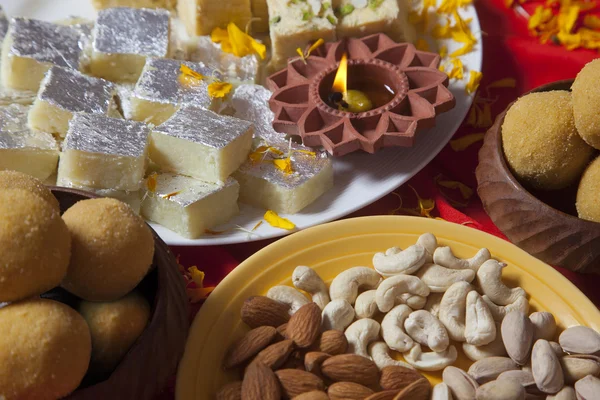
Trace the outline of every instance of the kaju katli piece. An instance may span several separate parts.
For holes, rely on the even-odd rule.
[[[170,13],[166,10],[137,9],[123,7],[100,10],[94,29],[93,49],[90,68],[93,75],[117,82],[136,82],[140,75],[148,57],[169,57],[170,29]]]
[[[29,107],[17,104],[13,104],[8,106],[0,107],[0,170],[13,170],[23,172],[44,181],[56,171],[59,157],[59,147],[53,136],[49,133],[30,129],[27,125],[27,115],[29,111]]]
[[[252,123],[237,118],[220,115],[208,110],[188,105],[182,107],[169,119],[164,123],[154,128],[151,135],[149,151],[150,157],[154,163],[158,164],[162,170],[190,176],[210,182],[224,182],[245,160],[249,152],[252,143],[253,127]]]
[[[57,186],[85,186],[100,189],[110,189],[128,191],[135,191],[140,189],[144,175],[148,145],[149,128],[145,124],[93,114],[76,114],[71,121],[63,146],[58,169]]]
[[[142,214],[146,219],[160,224],[186,238],[194,239],[204,235],[206,231],[226,222],[239,212],[238,199],[239,185],[235,179],[229,178],[223,183],[211,183],[185,176],[168,173],[152,174],[147,178],[146,184],[147,190],[142,202]]]
[[[18,90],[28,90],[37,92],[47,70],[53,65],[80,70],[84,53],[84,37],[78,28],[33,19],[21,18],[13,18],[3,43],[2,52],[1,79],[2,87]]]
[[[28,122],[31,128],[38,129],[64,137],[68,129],[69,122],[75,113],[82,113],[107,115],[112,107],[113,98],[116,93],[116,88],[114,84],[103,79],[86,76],[77,71],[54,66],[48,71],[42,83],[36,99],[29,113]]]
[[[213,78],[220,78],[221,76],[218,72],[202,63],[184,62],[172,59],[156,58],[149,58],[135,87],[131,96],[131,117],[135,120],[160,125],[171,117],[180,106],[188,104],[207,109],[217,111],[222,103],[221,99],[215,99],[209,95],[208,86]],[[195,76],[188,76],[182,70],[188,70]]]

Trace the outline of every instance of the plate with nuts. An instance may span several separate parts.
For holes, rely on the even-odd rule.
[[[438,220],[410,217],[384,216],[349,219],[298,232],[261,250],[234,270],[212,293],[194,320],[178,374],[176,389],[177,400],[206,399],[331,399],[449,400],[600,399],[600,313],[596,306],[557,271],[503,240],[467,227]]]

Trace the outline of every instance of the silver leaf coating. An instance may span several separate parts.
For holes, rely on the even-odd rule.
[[[99,114],[106,114],[116,90],[115,85],[109,81],[84,75],[77,71],[54,66],[47,73],[41,84],[40,90],[38,94],[38,99],[73,113],[80,112]]]
[[[9,26],[9,22],[7,17],[1,5],[0,8],[0,42],[3,40],[8,30]]]
[[[48,133],[30,129],[27,125],[27,118],[29,107],[18,104],[12,104],[0,108],[0,149],[24,149],[29,148],[43,150],[54,150],[58,151],[58,144],[52,135]]]
[[[255,127],[255,136],[260,137],[271,143],[284,141],[287,143],[286,135],[275,131],[272,126],[274,118],[274,114],[269,107],[268,103],[272,93],[263,86],[251,84],[245,84],[239,86],[235,91],[232,97],[232,104],[235,110],[234,116],[238,118],[252,122]]]
[[[98,18],[95,26],[93,47],[95,51],[108,54],[135,54],[145,56],[165,57],[168,51],[169,43],[169,25],[170,13],[165,10],[138,9],[123,7],[104,9],[98,13]]]
[[[63,146],[63,152],[69,149],[78,150],[84,152],[105,154],[134,157],[144,157],[148,141],[149,129],[146,125],[142,123],[112,118],[95,114],[87,114],[79,113],[74,116],[70,122],[68,131]]]
[[[9,55],[13,55],[35,59],[40,62],[48,62],[60,66],[75,69],[79,69],[80,65],[80,60],[83,53],[83,39],[81,33],[78,29],[71,27],[33,19],[21,18],[12,18],[8,34],[12,36],[13,42],[9,50]]]
[[[181,74],[180,68],[182,64],[199,73],[207,77],[214,76],[218,79],[222,77],[213,70],[202,63],[183,62],[178,60],[159,58],[149,58],[135,87],[133,96],[147,101],[177,105],[182,104],[193,104],[197,106],[209,109],[213,102],[208,93],[208,85],[209,83],[207,79],[197,80],[193,80],[193,84],[182,83],[179,78]]]
[[[165,122],[154,129],[154,132],[167,135],[200,144],[217,149],[223,148],[233,141],[253,128],[252,123],[237,118],[220,115],[208,110],[192,106],[183,106],[170,118]]]
[[[168,173],[163,173],[156,176],[156,188],[154,192],[148,192],[148,195],[154,195],[173,202],[183,207],[189,206],[211,195],[231,186],[239,186],[238,182],[232,178],[228,178],[225,182],[220,184],[207,182],[185,176]]]

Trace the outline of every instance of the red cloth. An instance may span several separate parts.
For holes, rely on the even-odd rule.
[[[573,78],[586,63],[597,57],[597,52],[585,50],[568,51],[558,46],[541,44],[528,33],[526,19],[504,6],[504,0],[480,0],[475,3],[483,33],[483,80],[480,87],[481,95],[488,98],[485,88],[489,83],[506,78],[516,78],[516,88],[495,88],[491,97],[498,98],[492,106],[492,113],[494,117],[519,95],[533,88],[552,81]],[[435,178],[441,174],[447,179],[461,182],[475,190],[476,186],[475,169],[478,162],[477,155],[482,142],[478,142],[457,154],[449,145],[424,169],[410,180],[408,184],[396,190],[404,199],[414,195],[408,185],[412,186],[422,198],[434,199],[437,203],[433,214],[451,222],[464,224],[500,237],[505,238],[485,213],[475,193],[465,207],[454,207],[435,183]],[[240,262],[275,240],[267,240],[259,242],[230,245],[217,248],[193,248],[173,247],[173,253],[182,255],[181,261],[184,266],[196,265],[206,273],[206,285],[215,285]],[[600,276],[583,275],[557,268],[562,273],[586,294],[596,305],[600,305]],[[348,217],[388,214],[399,205],[398,196],[391,194]],[[471,133],[481,133],[485,129],[476,129],[464,123],[453,138],[458,138]]]

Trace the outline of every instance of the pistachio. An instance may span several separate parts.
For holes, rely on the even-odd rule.
[[[511,380],[517,382],[521,385],[526,389],[530,387],[535,386],[535,381],[531,372],[524,370],[508,370],[500,374],[496,380],[500,381],[507,380]]]
[[[545,393],[552,394],[556,393],[561,390],[564,385],[564,376],[559,359],[547,340],[540,339],[533,345],[532,356],[532,372],[538,389]]]
[[[495,381],[489,382],[479,387],[476,392],[476,400],[524,400],[526,393],[524,388],[518,383],[514,381],[509,380],[507,381]]]
[[[592,356],[588,356],[589,358],[574,356],[564,356],[560,361],[564,374],[566,384],[572,384],[588,375],[598,376],[600,373],[600,364],[597,359],[597,357]]]
[[[461,369],[451,366],[449,366],[444,369],[442,376],[443,376],[443,382],[449,387],[453,397],[456,400],[471,400],[475,399],[476,390],[479,386],[477,382]]]
[[[433,387],[431,398],[431,400],[452,400],[452,395],[450,391],[450,389],[445,383],[441,382]]]
[[[597,377],[591,376],[586,376],[586,377],[576,382],[574,387],[576,392],[577,400],[594,400],[598,399],[598,395],[600,392],[600,381]]]
[[[534,342],[538,339],[544,339],[549,341],[553,339],[556,332],[556,322],[553,315],[548,312],[535,312],[528,316],[534,326]]]
[[[480,384],[483,384],[497,379],[497,378],[501,373],[512,370],[517,370],[519,367],[513,360],[507,357],[491,357],[478,361],[471,365],[467,373]]]
[[[523,313],[519,311],[510,311],[503,320],[501,326],[501,333],[504,344],[508,354],[517,364],[522,365],[526,364],[530,355],[533,337],[533,325],[528,317]]]
[[[600,351],[600,334],[593,329],[583,326],[573,326],[562,332],[559,338],[559,343],[565,352],[579,354],[593,354]]]
[[[565,386],[563,389],[554,395],[551,395],[547,396],[546,400],[577,400],[575,389],[569,386]]]
[[[552,348],[556,354],[559,358],[563,357],[565,354],[563,351],[561,346],[556,342],[550,341],[549,343]]]
[[[486,345],[480,346],[476,346],[466,343],[466,342],[462,344],[463,351],[467,357],[473,361],[477,361],[488,357],[499,356],[506,356],[507,354],[500,332],[501,332],[500,324],[496,322],[496,332],[497,330],[496,338],[490,343]]]

